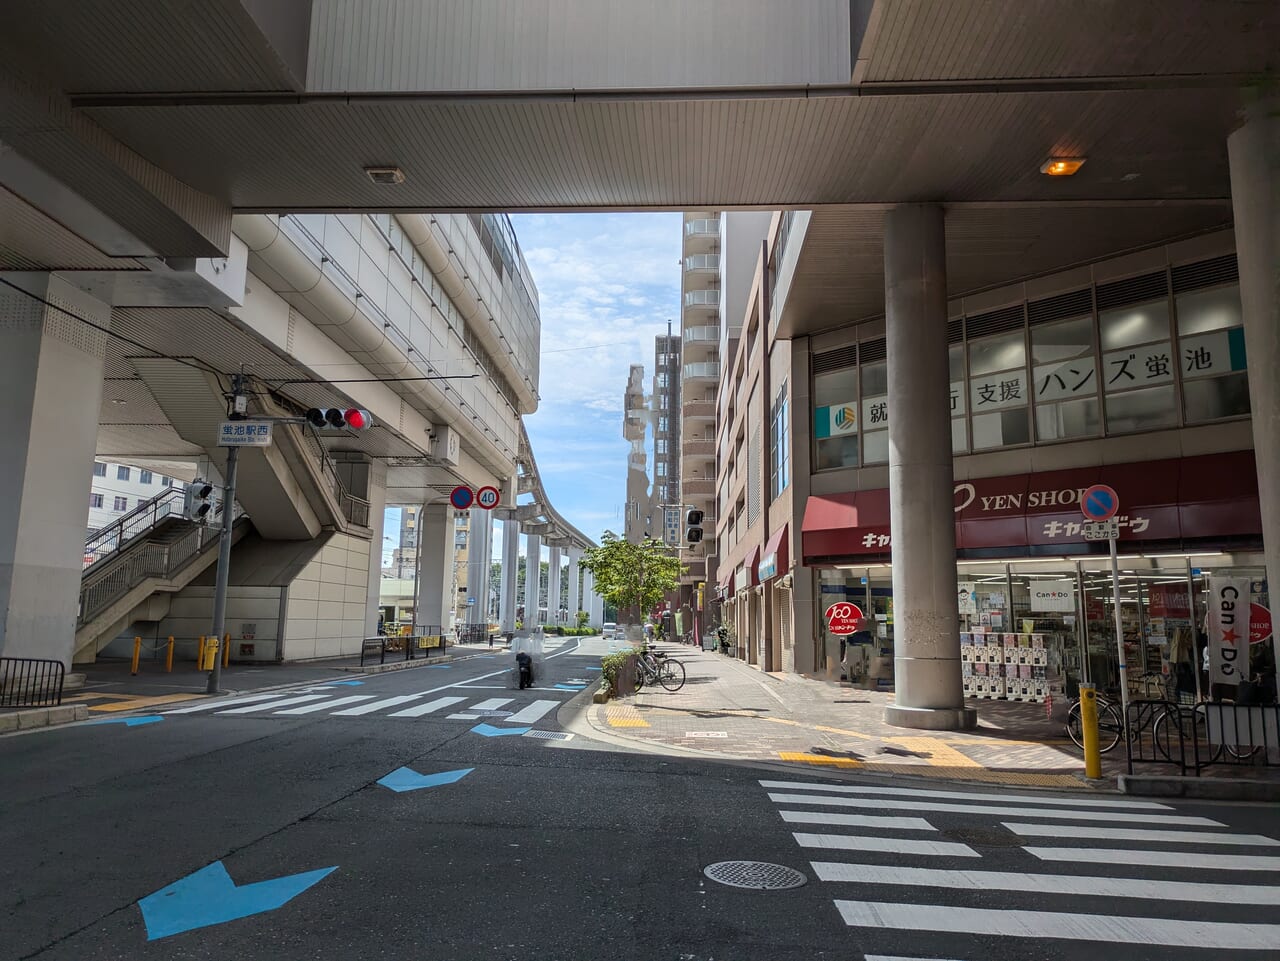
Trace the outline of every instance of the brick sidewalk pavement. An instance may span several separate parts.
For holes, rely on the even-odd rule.
[[[979,727],[971,732],[927,732],[890,726],[882,718],[892,695],[791,675],[766,675],[736,660],[690,648],[674,648],[671,652],[686,664],[687,682],[678,693],[648,688],[635,696],[588,708],[587,723],[597,731],[652,746],[665,745],[731,758],[768,761],[997,783],[1078,788],[1086,785],[1080,753],[1067,738],[1061,725],[1047,720],[1043,705],[1013,702],[978,701]]]

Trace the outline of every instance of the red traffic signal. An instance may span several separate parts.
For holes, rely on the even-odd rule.
[[[306,420],[312,425],[317,428],[347,429],[355,432],[362,432],[372,426],[372,417],[367,410],[354,408],[348,409],[330,408],[326,409],[312,408],[307,411]]]

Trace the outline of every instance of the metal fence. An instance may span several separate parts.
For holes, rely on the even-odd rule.
[[[363,639],[360,654],[360,666],[365,666],[366,662],[376,659],[378,664],[385,664],[389,656],[407,661],[420,657],[429,658],[432,652],[437,650],[442,654],[447,652],[448,637],[435,625],[419,626],[423,633],[412,635],[381,635]]]
[[[480,644],[487,643],[490,637],[490,632],[488,624],[465,624],[457,626],[457,643],[464,644]]]
[[[148,499],[115,521],[95,531],[86,539],[84,553],[84,565],[86,569],[104,560],[139,535],[147,533],[163,521],[173,517],[182,517],[185,495],[182,488],[168,488],[152,498]]]
[[[61,704],[65,674],[65,668],[61,661],[44,659],[20,658],[0,658],[0,708],[45,706]]]
[[[1256,705],[1222,701],[1186,705],[1164,700],[1137,700],[1129,703],[1126,742],[1129,774],[1136,764],[1152,763],[1176,765],[1183,774],[1192,773],[1197,775],[1210,766],[1233,767],[1266,767],[1280,764],[1280,704]]]

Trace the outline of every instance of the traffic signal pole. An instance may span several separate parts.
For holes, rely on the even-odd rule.
[[[231,445],[228,449],[226,474],[222,505],[222,521],[215,589],[212,632],[219,644],[225,643],[225,614],[232,538],[238,457],[239,448]],[[220,650],[214,658],[206,689],[208,694],[219,694],[223,655]],[[233,379],[233,398],[242,396],[244,377],[237,373]]]

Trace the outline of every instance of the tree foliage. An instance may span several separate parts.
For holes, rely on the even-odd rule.
[[[677,589],[680,575],[686,570],[667,545],[647,537],[640,545],[632,543],[610,531],[605,531],[600,547],[590,548],[584,554],[581,565],[592,573],[596,591],[620,610],[638,607],[641,613],[651,610],[659,604],[667,593]]]

